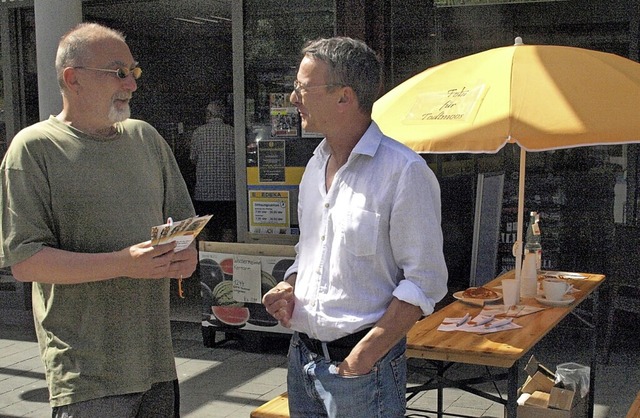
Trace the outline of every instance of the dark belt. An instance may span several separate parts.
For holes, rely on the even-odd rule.
[[[342,362],[347,357],[353,348],[372,328],[368,328],[330,342],[325,343],[329,354],[330,359],[328,360]],[[317,339],[310,338],[306,333],[298,333],[300,339],[309,350],[324,357],[323,342]]]

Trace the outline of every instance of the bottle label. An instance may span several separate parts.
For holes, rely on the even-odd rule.
[[[536,222],[531,225],[532,229],[534,235],[537,236],[541,235],[541,231],[538,223]]]
[[[536,267],[537,261],[537,257],[535,253],[526,252],[521,272],[521,284],[520,293],[522,297],[535,297],[537,293],[537,271]]]

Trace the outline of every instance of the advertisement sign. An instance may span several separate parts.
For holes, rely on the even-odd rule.
[[[292,333],[289,329],[282,327],[266,310],[261,302],[262,296],[283,279],[286,271],[293,263],[295,256],[293,246],[202,242],[199,254],[202,301],[202,326],[216,329],[227,332],[258,331],[274,333]]]
[[[283,190],[253,190],[249,192],[249,217],[250,231],[255,233],[278,234],[291,234],[289,191]]]
[[[445,87],[439,90],[418,95],[408,113],[405,117],[404,122],[410,124],[412,123],[421,124],[427,121],[432,123],[447,122],[445,123],[457,122],[472,123],[487,92],[488,88],[485,84],[479,84],[474,86],[461,86],[457,88]]]
[[[284,140],[269,140],[258,142],[258,163],[260,179],[260,182],[264,183],[275,182],[285,182],[285,174],[286,158],[285,154],[286,144]]]

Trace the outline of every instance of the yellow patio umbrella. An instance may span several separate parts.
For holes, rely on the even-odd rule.
[[[492,49],[444,63],[419,73],[388,92],[374,104],[372,116],[383,132],[420,153],[496,153],[508,143],[518,143],[521,148],[518,205],[518,227],[514,252],[516,259],[516,278],[520,279],[522,244],[526,151],[540,151],[585,146],[618,144],[640,141],[640,64],[617,55],[575,47],[524,45],[519,37],[514,45]]]

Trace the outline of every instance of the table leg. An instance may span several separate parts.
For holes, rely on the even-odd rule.
[[[443,397],[444,389],[441,378],[443,377],[446,369],[443,361],[437,361],[437,374],[439,378],[438,380],[437,395],[437,414],[438,418],[443,418],[444,414],[443,410],[443,406],[444,402]]]
[[[590,418],[594,418],[594,402],[596,369],[598,364],[597,355],[598,357],[598,330],[599,318],[598,314],[599,310],[599,287],[592,294],[593,303],[592,310],[592,321],[591,332],[592,334],[591,343],[590,382],[589,387],[588,412],[587,416]]]
[[[518,385],[519,363],[519,359],[509,368],[508,375],[507,397],[506,412],[506,418],[517,418],[517,395]]]

